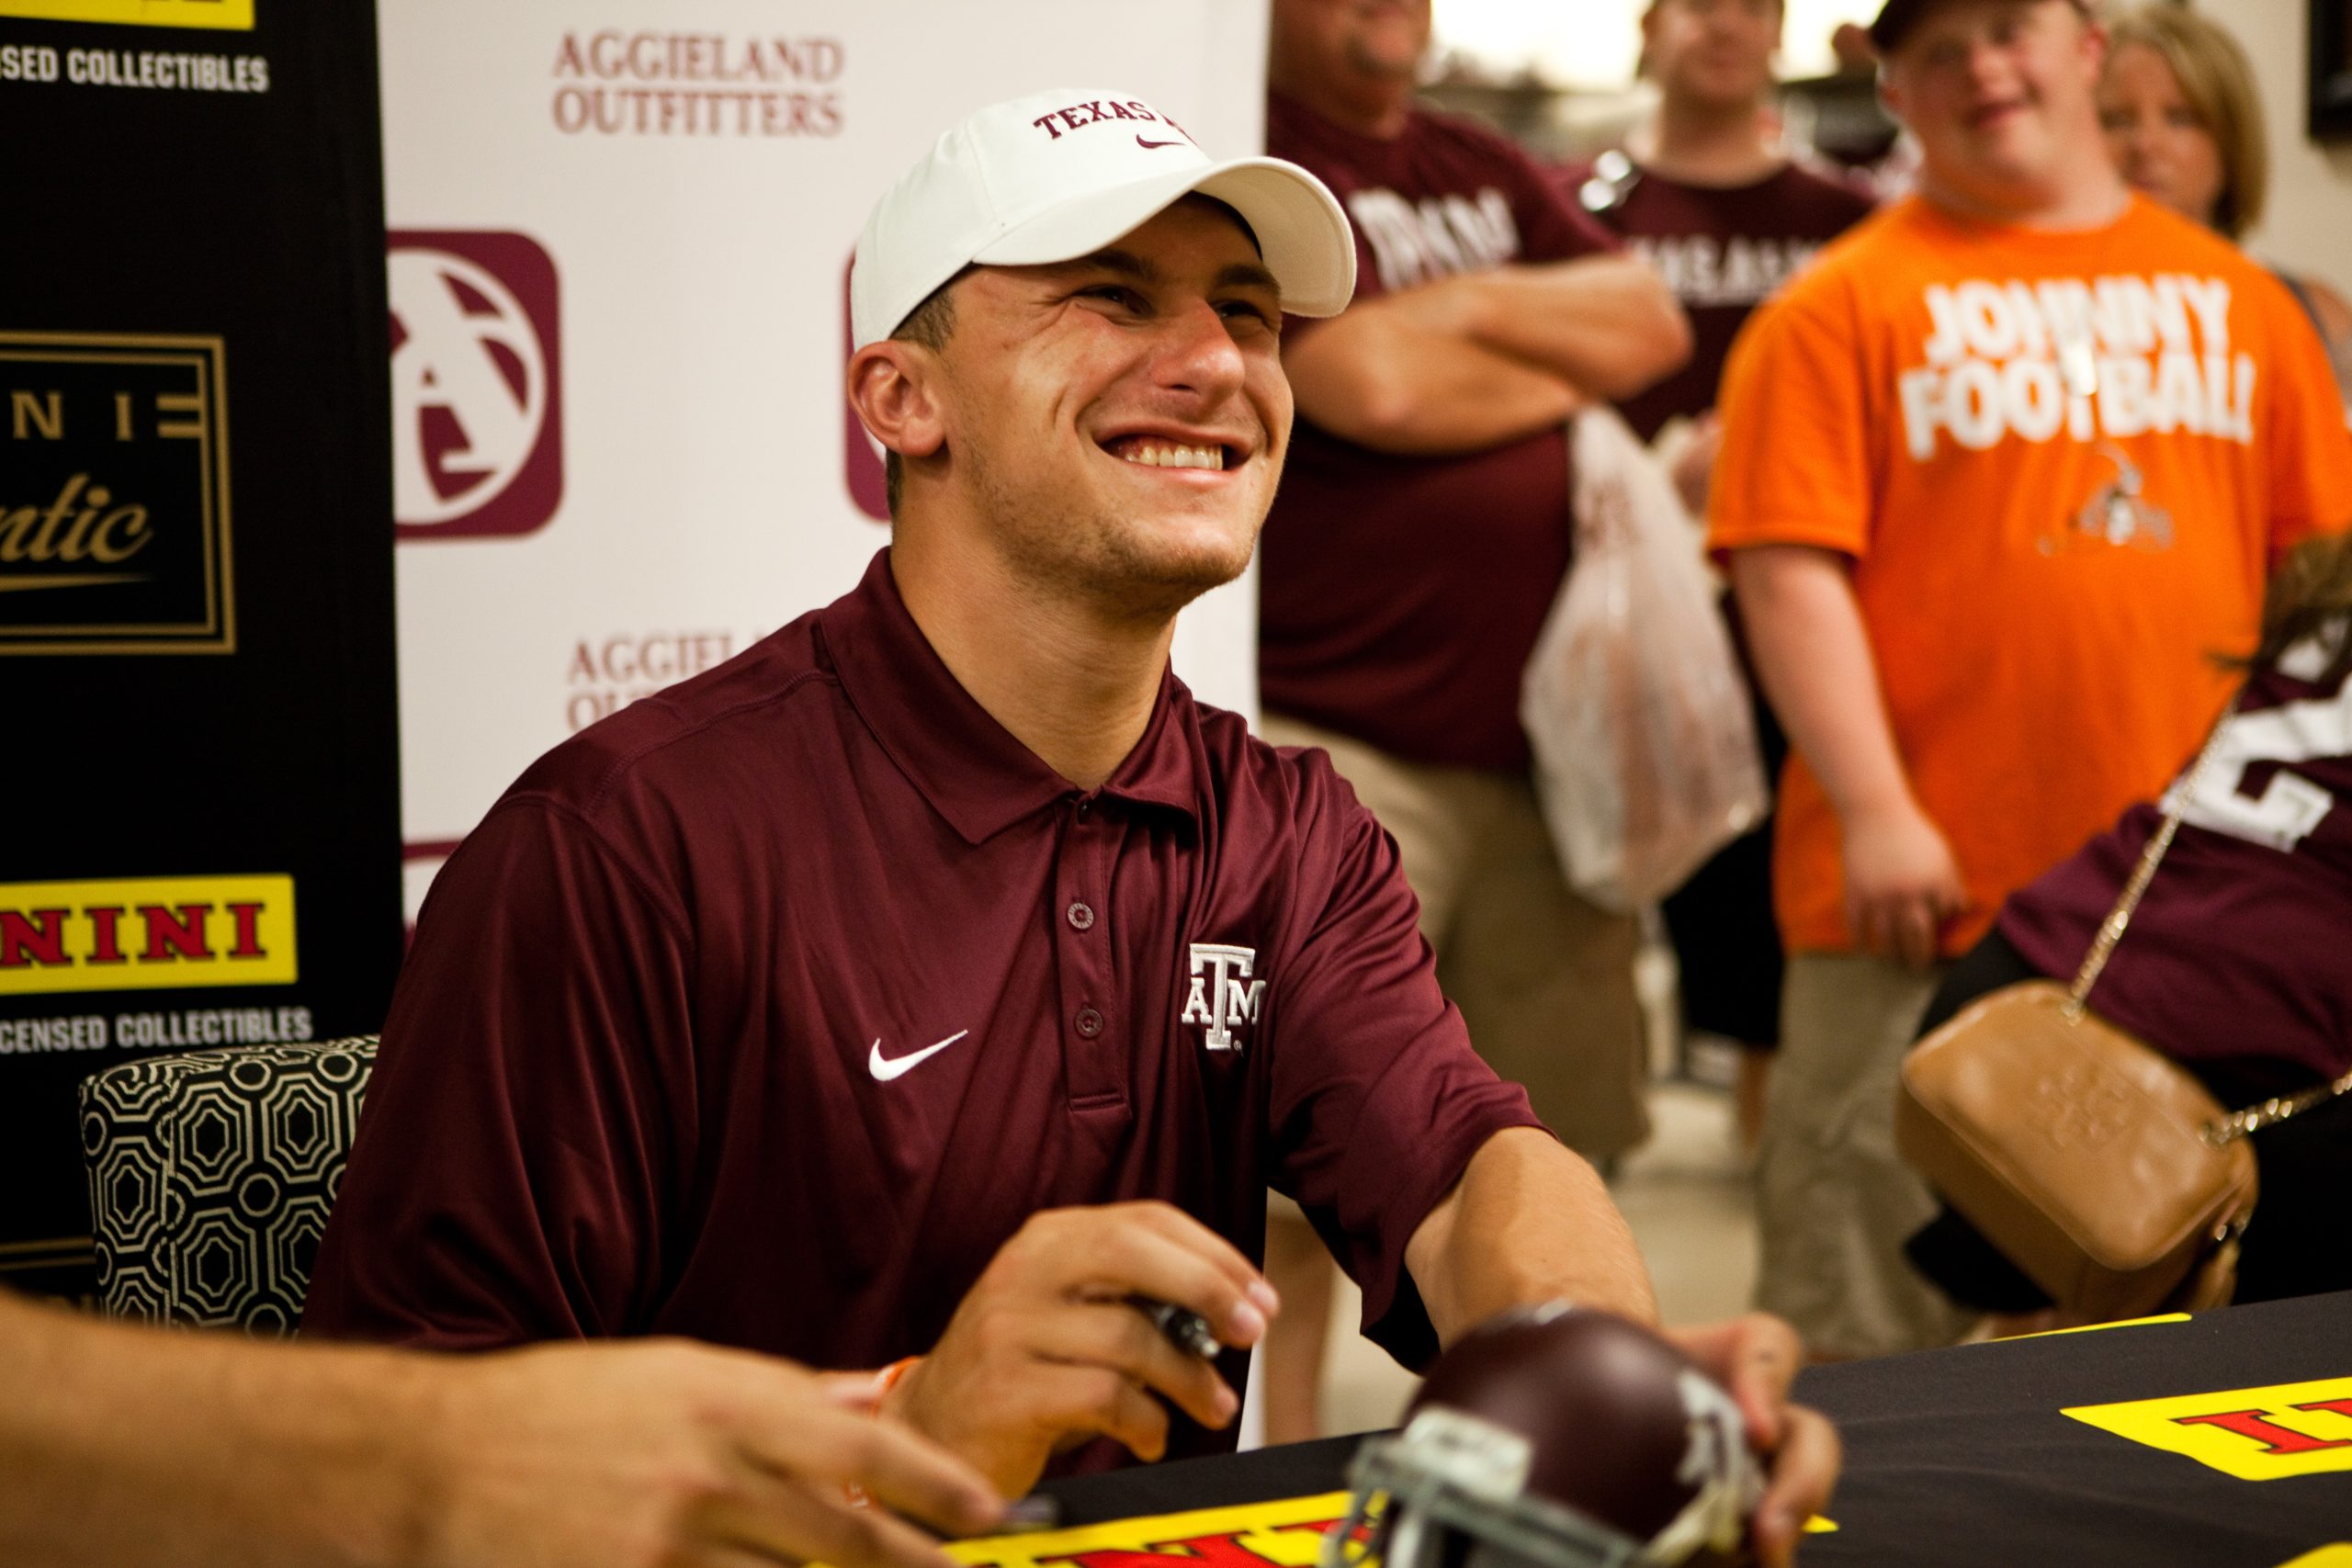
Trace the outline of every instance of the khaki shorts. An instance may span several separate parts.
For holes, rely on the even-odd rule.
[[[1813,1353],[1844,1359],[1952,1344],[1973,1320],[1913,1269],[1901,1250],[1905,1239],[1937,1213],[1929,1190],[1895,1154],[1892,1121],[1900,1066],[1942,971],[1917,972],[1866,954],[1792,954],[1787,975],[1781,1053],[1775,1065],[1758,1159],[1760,1253],[1758,1305],[1792,1322]]]
[[[1500,1077],[1525,1084],[1536,1112],[1566,1145],[1596,1161],[1620,1155],[1645,1141],[1649,1130],[1645,1095],[1646,1032],[1632,969],[1641,938],[1635,919],[1602,911],[1569,891],[1527,775],[1409,763],[1362,742],[1278,715],[1267,714],[1258,731],[1271,744],[1319,747],[1398,844],[1403,869],[1420,903],[1420,930],[1436,952],[1440,984],[1464,1014],[1473,1043]]]

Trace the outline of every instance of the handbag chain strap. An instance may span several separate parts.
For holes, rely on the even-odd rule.
[[[2219,1149],[2252,1134],[2352,1090],[2352,1071],[2331,1082],[2286,1097],[2276,1097],[2230,1113],[2219,1122],[2208,1122],[2201,1130],[2201,1136],[2209,1145]]]
[[[2132,874],[2096,933],[2063,1009],[2068,1023],[2078,1021],[2085,1011],[2087,996],[2125,931],[2148,885],[2175,838],[2190,800],[2197,795],[2216,754],[2226,722],[2235,705],[2233,701],[2222,713],[2191,768],[2171,795],[2172,804],[2155,832],[2151,836]]]
[[[2219,750],[2222,733],[2235,706],[2234,701],[2224,710],[2188,774],[2170,794],[2172,803],[2157,830],[2151,837],[2129,881],[2097,932],[2062,1010],[2068,1023],[2079,1021],[2086,1010],[2086,998],[2128,926],[2145,890],[2177,832],[2191,800],[2197,795]],[[2218,1149],[2352,1090],[2352,1071],[2331,1082],[2289,1096],[2273,1098],[2232,1112],[2219,1122],[2206,1123],[2199,1132],[2204,1143]]]

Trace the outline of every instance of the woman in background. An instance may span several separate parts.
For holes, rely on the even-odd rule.
[[[2098,102],[2110,151],[2127,182],[2156,200],[2239,243],[2258,223],[2267,194],[2268,159],[2252,70],[2240,44],[2217,23],[2178,6],[2158,5],[2122,16],[2112,24]],[[2352,306],[2324,282],[2273,268],[2308,312],[2326,345],[2338,384],[2352,402]]]

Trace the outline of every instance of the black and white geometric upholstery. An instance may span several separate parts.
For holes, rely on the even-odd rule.
[[[82,1139],[90,1179],[98,1287],[109,1315],[286,1335],[298,1325],[311,1269],[353,1138],[377,1043],[373,1036],[314,1043],[203,1050],[123,1064],[87,1078],[81,1086]]]

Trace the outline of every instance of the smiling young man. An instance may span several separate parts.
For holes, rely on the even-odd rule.
[[[1893,1150],[1892,1104],[1900,1061],[1946,962],[1977,942],[2002,902],[2138,799],[2154,796],[2213,720],[2229,683],[2214,655],[2252,651],[2268,563],[2299,536],[2352,523],[2352,451],[2317,342],[2282,287],[2223,240],[2130,192],[2106,156],[2095,100],[2105,36],[2073,0],[1890,0],[1871,29],[1883,56],[1883,95],[1922,148],[1920,192],[1860,226],[1749,323],[1727,366],[1711,543],[1726,556],[1760,674],[1795,748],[1780,798],[1775,904],[1791,958],[1783,1035],[1760,1151],[1761,1305],[1792,1318],[1821,1353],[1850,1356],[1929,1345],[1965,1326],[1899,1250],[1934,1205]]]
[[[674,1332],[796,1353],[820,1367],[890,1369],[879,1403],[1016,1493],[1045,1469],[1225,1449],[1237,1400],[1216,1363],[1183,1353],[1132,1302],[1146,1296],[1193,1309],[1234,1349],[1255,1344],[1279,1304],[1254,1269],[1269,1182],[1294,1193],[1363,1282],[1374,1333],[1408,1361],[1503,1307],[1558,1295],[1647,1317],[1651,1292],[1628,1234],[1596,1179],[1480,1061],[1436,984],[1390,842],[1318,755],[1278,752],[1192,698],[1167,666],[1176,611],[1245,566],[1288,450],[1293,410],[1277,348],[1283,314],[1338,311],[1353,282],[1346,220],[1313,177],[1272,159],[1214,164],[1162,113],[1125,96],[1069,91],[994,106],[956,127],[876,208],[854,264],[849,393],[897,470],[893,540],[855,591],[722,666],[593,727],[536,764],[447,864],[424,909],[320,1266],[306,1326],[459,1347],[560,1337]],[[1682,1337],[1742,1392],[1759,1441],[1782,1455],[1759,1539],[1781,1553],[1836,1469],[1826,1424],[1784,1404],[1797,1347],[1783,1325],[1753,1319]]]
[[[1287,1010],[1344,1020],[1386,1007],[1400,1045],[1445,1027],[1442,999],[1395,993],[1410,976],[1392,939],[1295,952],[1317,919],[1376,935],[1401,897],[1377,886],[1378,829],[1338,812],[1337,791],[1268,767],[1234,722],[1199,711],[1166,668],[1176,609],[1242,568],[1280,471],[1290,412],[1275,347],[1282,305],[1336,310],[1351,288],[1345,221],[1313,181],[1264,159],[1217,166],[1138,99],[1074,91],[995,107],[954,130],[878,205],[857,249],[850,394],[891,450],[894,536],[857,590],[721,668],[635,705],[539,761],[452,858],[424,912],[308,1306],[306,1328],[457,1348],[567,1336],[677,1333],[753,1348],[798,1343],[822,1367],[900,1367],[888,1397],[1018,1491],[1059,1450],[1099,1432],[1148,1457],[1218,1447],[1237,1400],[1211,1366],[1179,1354],[1124,1297],[1177,1301],[1247,1347],[1277,1304],[1238,1247],[1237,1188],[1267,1179],[1261,1121],[1300,1116],[1293,1154],[1319,1162],[1328,1194],[1435,1206],[1477,1143],[1532,1120],[1505,1088],[1435,1052],[1368,1096],[1367,1065],[1317,1055],[1344,1032],[1304,1030],[1280,1056],[1266,1048]],[[1425,1140],[1374,1183],[1344,1137],[1408,1114]],[[1345,1217],[1372,1268],[1396,1270],[1411,1229],[1351,1201]],[[1637,1305],[1646,1285],[1616,1236],[1596,1248],[1596,1297]],[[1214,757],[1244,770],[1229,804]]]

